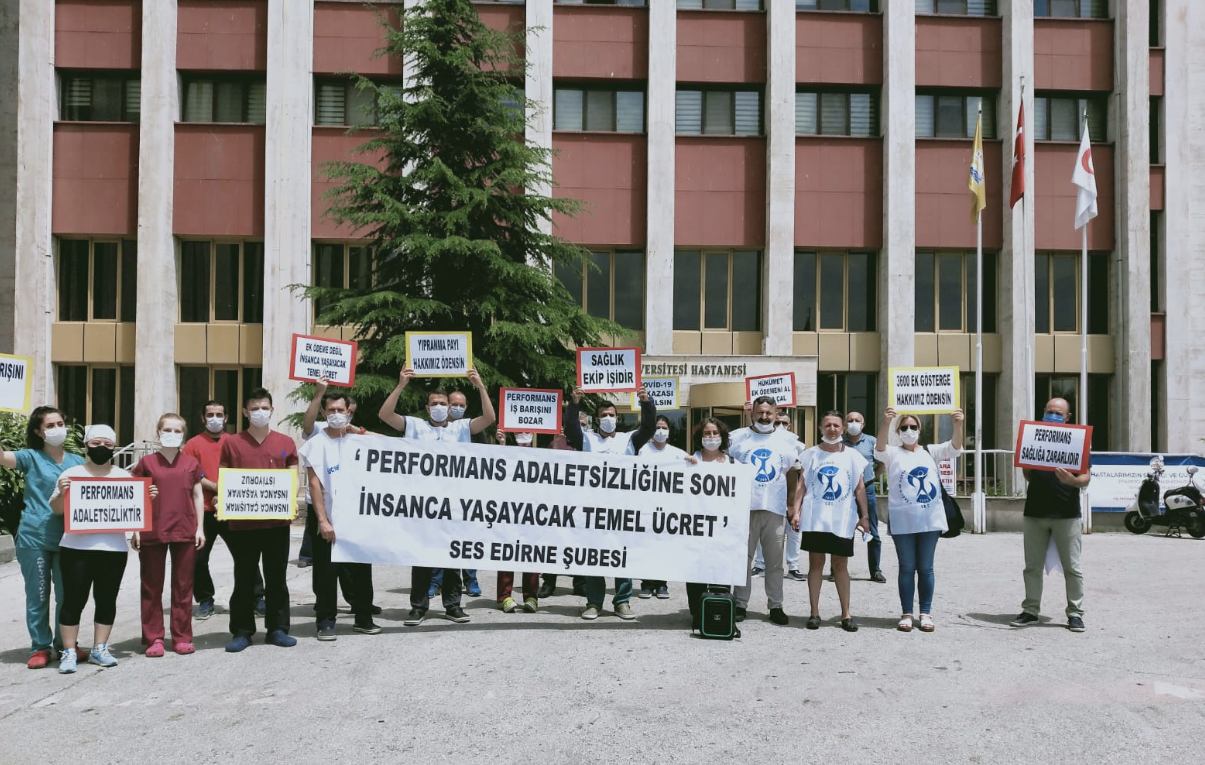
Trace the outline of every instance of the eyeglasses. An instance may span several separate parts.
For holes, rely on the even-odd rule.
[[[919,426],[915,425],[904,425],[899,428],[899,432],[912,431],[919,431]]]

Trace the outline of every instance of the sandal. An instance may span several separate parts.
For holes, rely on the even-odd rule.
[[[843,630],[850,633],[857,632],[859,628],[855,620],[851,617],[841,620],[841,626]]]
[[[935,632],[935,627],[934,622],[929,614],[921,614],[920,619],[920,630],[923,632]]]
[[[810,616],[806,623],[806,628],[810,630],[817,630],[821,625],[821,618],[818,616]]]
[[[897,630],[903,632],[910,632],[913,628],[913,616],[910,614],[908,615],[901,616],[899,623],[897,625]]]

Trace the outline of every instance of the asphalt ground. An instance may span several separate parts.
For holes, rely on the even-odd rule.
[[[740,641],[708,641],[689,635],[684,586],[671,582],[671,599],[632,600],[638,619],[624,623],[609,610],[592,624],[578,618],[583,601],[570,595],[569,580],[533,614],[502,614],[493,602],[494,574],[480,573],[485,596],[464,599],[473,622],[461,626],[441,618],[438,602],[422,627],[406,628],[409,571],[380,567],[374,571],[381,635],[355,635],[350,615],[340,612],[337,642],[316,641],[309,569],[288,569],[296,647],[285,649],[257,642],[242,654],[225,654],[231,561],[220,542],[213,555],[219,614],[195,623],[197,654],[150,659],[140,654],[137,557],[130,555],[111,646],[120,663],[110,670],[83,664],[75,675],[28,669],[22,579],[16,562],[0,565],[0,763],[287,762],[625,763],[800,762],[992,763],[997,762],[1199,762],[1205,710],[1205,613],[1200,605],[1205,541],[1099,533],[1084,539],[1086,633],[1066,630],[1062,576],[1048,576],[1042,625],[1018,630],[1007,626],[1023,599],[1021,535],[999,533],[940,541],[937,553],[936,632],[899,633],[895,553],[884,537],[885,585],[868,581],[864,545],[851,562],[857,634],[842,632],[834,585],[824,583],[821,630],[807,631],[807,583],[785,582],[788,627],[768,623],[759,579]],[[90,605],[81,630],[81,645],[91,644]],[[294,527],[294,555],[300,543],[300,527]]]

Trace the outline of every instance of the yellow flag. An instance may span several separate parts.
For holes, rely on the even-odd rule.
[[[986,206],[986,197],[983,164],[983,155],[981,129],[982,116],[980,112],[977,118],[974,140],[973,153],[968,180],[968,188],[972,195],[972,201],[971,218],[973,223],[977,223],[981,212]]]

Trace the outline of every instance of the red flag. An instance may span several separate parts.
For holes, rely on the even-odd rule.
[[[1024,119],[1024,105],[1022,100],[1019,110],[1014,149],[1014,164],[1012,174],[1010,202],[1010,208],[1015,206],[1018,201],[1025,195],[1025,172],[1024,168],[1025,162]]]

